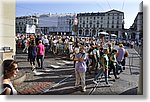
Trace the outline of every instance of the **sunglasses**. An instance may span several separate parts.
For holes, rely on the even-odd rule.
[[[20,69],[17,68],[14,69],[15,71]]]

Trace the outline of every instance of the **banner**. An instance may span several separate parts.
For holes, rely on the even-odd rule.
[[[35,25],[31,25],[27,24],[26,27],[26,33],[35,33],[36,27]]]

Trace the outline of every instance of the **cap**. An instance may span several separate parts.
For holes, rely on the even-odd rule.
[[[119,47],[123,47],[123,44],[119,44]]]

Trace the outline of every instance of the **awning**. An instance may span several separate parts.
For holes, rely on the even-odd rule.
[[[103,36],[110,35],[108,33],[104,32],[99,32],[98,35],[105,35]]]
[[[116,37],[118,35],[112,34],[111,35],[111,36]]]

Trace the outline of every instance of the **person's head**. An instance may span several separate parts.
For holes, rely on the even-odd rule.
[[[123,47],[123,44],[119,44],[119,47]]]
[[[17,73],[19,72],[17,62],[12,59],[6,59],[8,60],[4,60],[2,64],[3,72],[4,76],[4,80],[5,79],[13,77],[16,77]]]
[[[79,50],[80,52],[84,52],[85,49],[84,46],[81,46]]]
[[[109,49],[111,46],[111,44],[109,42],[108,45]]]
[[[39,40],[38,43],[41,44],[42,42],[42,40]]]
[[[107,48],[104,48],[103,50],[104,54],[108,54],[108,52]]]

